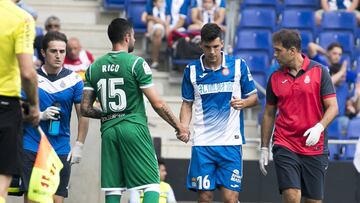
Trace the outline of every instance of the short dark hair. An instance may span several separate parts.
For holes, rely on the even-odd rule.
[[[206,42],[210,42],[214,40],[219,37],[222,41],[222,31],[220,27],[217,24],[213,23],[208,23],[204,25],[201,30],[201,41]]]
[[[279,31],[274,33],[272,37],[272,42],[274,43],[278,43],[280,42],[284,48],[289,49],[292,47],[294,47],[299,51],[301,51],[301,37],[298,31],[296,30],[286,29],[282,29]]]
[[[164,159],[160,158],[158,158],[157,162],[158,160],[158,166],[163,165],[165,166],[166,165]]]
[[[335,42],[331,43],[327,48],[327,51],[330,51],[336,47],[340,48],[343,52],[343,48],[341,44],[337,42]]]
[[[65,34],[57,31],[50,31],[48,32],[44,35],[44,36],[42,40],[42,48],[46,53],[46,51],[48,47],[49,42],[52,41],[61,41],[65,42],[66,45],[67,43],[67,38]]]
[[[108,36],[110,40],[112,43],[113,44],[121,42],[123,42],[124,39],[126,34],[130,34],[133,27],[132,23],[125,19],[121,18],[115,18],[109,25],[107,30]]]

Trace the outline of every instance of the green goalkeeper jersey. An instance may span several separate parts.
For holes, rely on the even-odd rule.
[[[101,131],[103,132],[108,128],[126,119],[126,120],[147,126],[147,119],[145,111],[143,96],[141,89],[149,87],[153,85],[152,80],[152,73],[150,67],[143,58],[128,53],[124,51],[118,52],[111,52],[98,59],[87,69],[85,77],[86,79],[84,89],[95,91],[97,98],[100,102],[103,113],[101,120]]]

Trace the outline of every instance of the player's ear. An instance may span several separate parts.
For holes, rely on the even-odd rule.
[[[45,58],[46,54],[44,49],[41,49],[41,53],[44,58]]]

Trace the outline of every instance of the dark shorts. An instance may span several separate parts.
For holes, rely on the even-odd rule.
[[[23,164],[22,155],[23,151],[22,140],[22,118],[20,104],[18,98],[15,98],[0,96],[0,161],[0,174],[11,175],[20,175],[22,170],[22,162]]]
[[[63,167],[60,172],[60,183],[55,195],[66,197],[68,196],[68,187],[71,170],[71,168],[69,162],[67,162],[67,155],[59,155],[59,157],[63,164]],[[36,153],[28,150],[24,150],[24,166],[21,185],[20,186],[20,190],[24,192],[28,191],[29,184],[32,170],[36,157]]]
[[[302,196],[311,199],[318,200],[322,200],[324,196],[324,185],[325,177],[328,165],[328,155],[318,155],[310,156],[300,155],[293,152],[282,146],[275,145],[273,148],[273,155],[275,166],[279,187],[280,193],[285,189],[294,188],[300,189]]]

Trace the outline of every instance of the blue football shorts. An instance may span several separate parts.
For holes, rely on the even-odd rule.
[[[236,146],[192,146],[192,153],[187,179],[187,188],[191,190],[198,191],[209,191],[214,190],[219,187],[223,187],[235,191],[241,191],[242,169],[242,148],[240,144]]]

